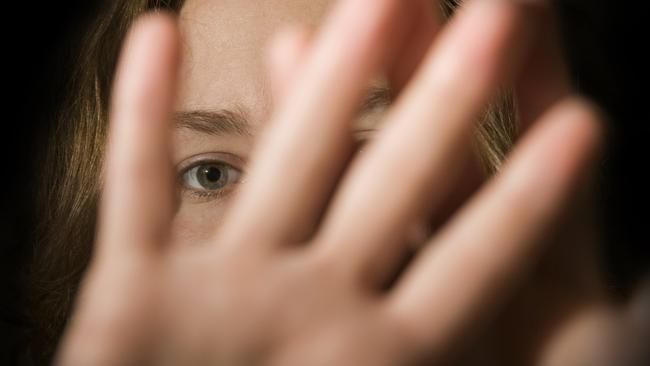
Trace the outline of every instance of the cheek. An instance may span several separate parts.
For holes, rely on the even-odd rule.
[[[228,205],[224,202],[207,202],[198,204],[190,203],[182,203],[180,208],[177,212],[172,223],[171,232],[172,246],[182,246],[180,247],[209,245],[214,239],[218,230],[222,225]]]

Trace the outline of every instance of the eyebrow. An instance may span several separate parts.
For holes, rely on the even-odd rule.
[[[249,120],[246,114],[242,108],[237,107],[233,109],[209,110],[194,110],[177,112],[174,117],[174,121],[176,128],[187,129],[206,134],[219,136],[224,135],[234,135],[246,137],[250,137],[253,135]]]
[[[249,137],[253,137],[253,130],[251,126],[250,121],[244,108],[237,107],[232,109],[204,110],[199,109],[195,110],[183,111],[175,113],[174,120],[175,127],[181,129],[187,129],[206,134],[219,136],[230,135]],[[380,111],[390,105],[392,101],[392,94],[390,89],[386,87],[381,86],[377,87],[370,87],[359,109],[359,116]]]

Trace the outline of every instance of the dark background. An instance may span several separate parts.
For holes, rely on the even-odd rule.
[[[0,193],[0,332],[0,364],[14,364],[27,327],[21,314],[24,304],[22,287],[24,264],[32,249],[29,240],[34,223],[33,214],[34,183],[39,179],[40,162],[37,154],[43,143],[57,106],[64,95],[76,45],[97,6],[97,1],[70,0],[65,2],[8,2],[3,7],[4,15],[2,29],[4,107],[1,150],[3,178]],[[648,45],[642,21],[644,13],[639,2],[592,0],[563,0],[559,8],[564,20],[566,40],[574,77],[581,90],[594,99],[609,113],[612,132],[607,155],[602,164],[602,182],[608,238],[607,253],[612,288],[623,297],[649,265],[647,226],[650,190],[649,169],[650,122],[647,95],[648,58],[643,54]]]

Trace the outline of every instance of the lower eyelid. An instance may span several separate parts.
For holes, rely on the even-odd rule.
[[[233,189],[231,188],[226,188],[226,189],[215,191],[208,191],[190,190],[184,189],[181,194],[188,197],[193,200],[204,202],[208,202],[212,201],[225,199],[230,194]]]

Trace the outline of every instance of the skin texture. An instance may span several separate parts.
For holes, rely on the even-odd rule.
[[[182,63],[177,111],[184,112],[230,110],[242,115],[249,127],[250,136],[238,136],[233,134],[211,135],[185,128],[175,130],[174,161],[176,165],[193,156],[212,153],[223,153],[235,155],[241,162],[227,160],[242,170],[251,153],[255,139],[269,119],[273,103],[272,92],[267,69],[268,43],[272,35],[289,22],[315,26],[325,13],[330,1],[277,1],[260,2],[252,1],[187,1],[180,14],[179,26],[183,39]],[[185,194],[175,219],[177,240],[180,245],[210,240],[223,216],[229,198],[215,199],[193,199]],[[288,171],[280,175],[292,173]]]
[[[582,209],[589,173],[602,139],[597,108],[570,93],[563,70],[542,27],[548,22],[548,8],[514,1],[473,1],[445,29],[435,22],[434,4],[424,1],[368,0],[329,2],[297,0],[257,1],[188,1],[178,21],[164,15],[148,16],[137,23],[126,41],[115,84],[97,250],[57,360],[62,365],[166,364],[367,365],[439,364],[454,357],[454,351],[473,346],[483,364],[591,365],[583,350],[597,347],[614,360],[624,350],[606,337],[617,332],[637,340],[642,333],[627,328],[625,310],[610,307],[602,291],[595,264],[593,231]],[[473,122],[503,85],[513,86],[520,96],[525,131],[500,174],[480,186],[437,231],[413,241],[424,217],[435,211],[466,174]],[[217,198],[199,197],[183,183],[181,168],[188,159],[205,154],[218,154],[230,164],[246,164],[246,176],[237,191]],[[232,110],[248,120],[252,137],[207,133],[186,120],[190,113]],[[399,92],[393,105],[359,111],[370,85],[383,86],[382,80],[390,80]],[[262,51],[270,36],[286,23],[319,24],[326,9],[333,10],[318,31],[302,26],[279,35],[269,55]],[[354,130],[379,124],[383,126],[365,150],[354,157]],[[423,246],[396,281],[387,286],[415,244]],[[547,77],[534,94],[531,79]],[[540,308],[540,298],[553,300]]]

